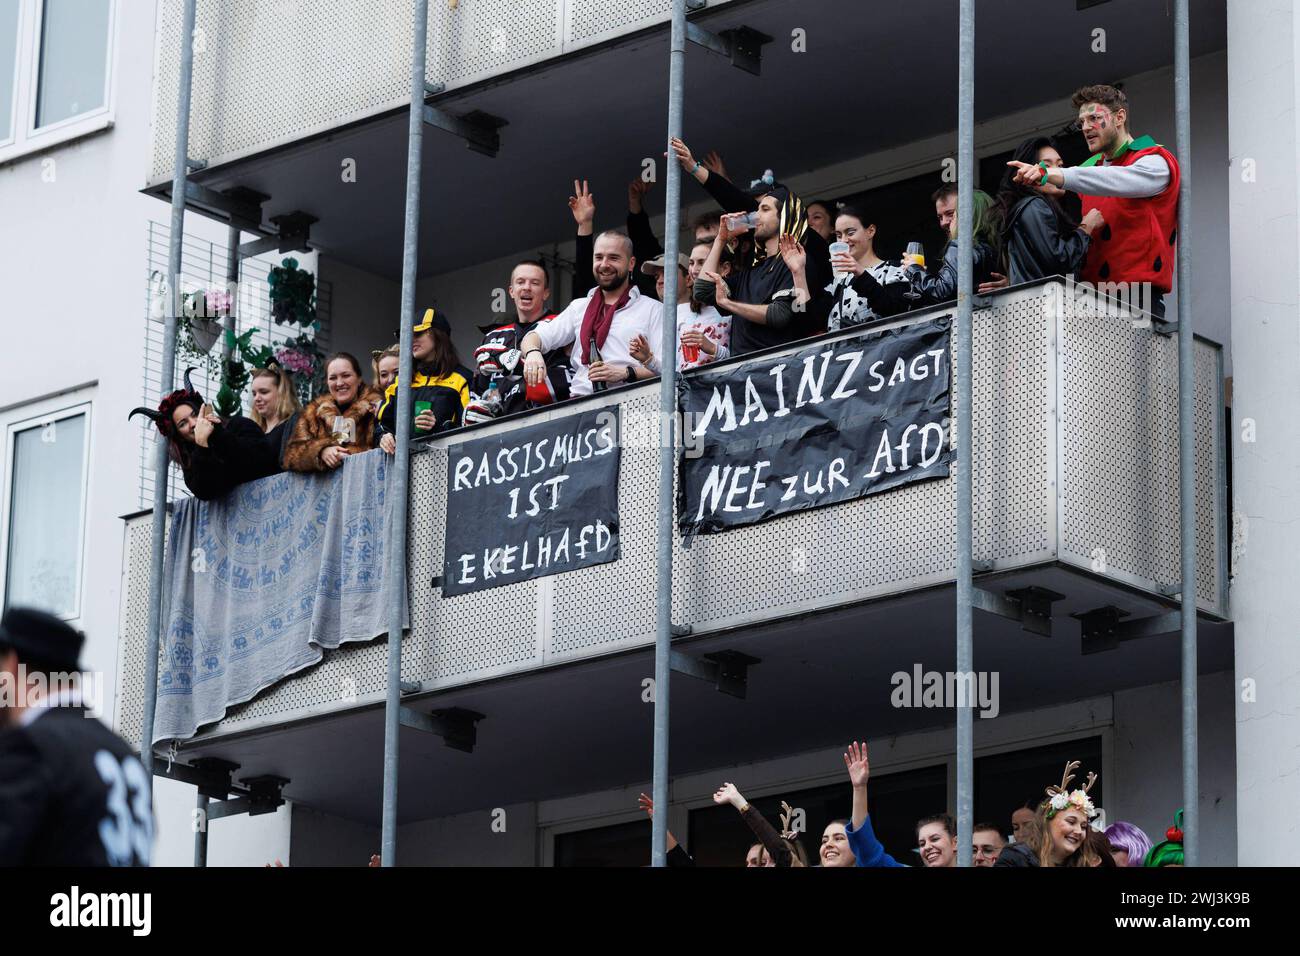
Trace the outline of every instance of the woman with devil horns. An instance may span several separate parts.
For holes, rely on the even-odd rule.
[[[272,447],[257,424],[241,415],[223,419],[215,414],[193,386],[191,379],[192,368],[187,368],[184,374],[185,387],[172,392],[163,398],[157,410],[138,406],[130,412],[128,418],[140,413],[151,419],[168,443],[168,457],[180,466],[186,486],[197,499],[206,500],[221,498],[239,485],[280,471],[277,449]]]

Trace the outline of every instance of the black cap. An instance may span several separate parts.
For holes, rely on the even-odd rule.
[[[70,672],[79,671],[78,660],[85,636],[56,616],[36,609],[15,607],[6,611],[0,621],[0,645],[15,650],[20,660],[26,662],[37,662],[54,670]]]
[[[435,328],[439,329],[448,334],[452,333],[448,319],[442,311],[431,308],[427,308],[420,319],[413,322],[413,331],[419,333]]]

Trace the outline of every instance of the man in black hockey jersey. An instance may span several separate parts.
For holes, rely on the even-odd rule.
[[[150,864],[154,827],[150,781],[131,747],[91,715],[81,697],[78,661],[84,636],[53,615],[32,609],[10,608],[0,621],[0,866],[146,866]]]
[[[569,396],[569,364],[566,349],[557,349],[545,356],[548,375],[537,386],[527,387],[523,378],[523,358],[519,347],[523,337],[536,323],[550,320],[555,315],[546,311],[545,305],[549,296],[549,276],[544,264],[534,260],[526,260],[517,264],[512,271],[508,293],[515,306],[515,321],[482,327],[486,334],[483,343],[475,352],[476,373],[470,387],[471,399],[464,416],[466,424],[488,420],[528,408],[567,400]]]

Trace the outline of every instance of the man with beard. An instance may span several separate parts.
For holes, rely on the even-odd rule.
[[[1093,235],[1078,277],[1088,283],[1149,283],[1152,290],[1151,311],[1156,319],[1165,316],[1164,296],[1172,290],[1178,227],[1179,166],[1173,155],[1148,136],[1133,138],[1129,131],[1129,113],[1126,93],[1108,85],[1092,85],[1077,90],[1071,99],[1078,112],[1078,121],[1093,157],[1077,167],[1050,167],[1041,161],[1037,166],[1011,160],[1015,183],[1040,189],[1055,186],[1081,195],[1083,216],[1098,209],[1105,224]]]
[[[476,373],[471,384],[471,400],[465,411],[465,423],[470,424],[569,398],[569,376],[568,357],[562,348],[544,354],[546,374],[540,383],[529,388],[524,381],[521,341],[529,329],[538,323],[550,321],[556,317],[545,308],[550,293],[548,272],[541,262],[527,259],[517,264],[512,271],[508,293],[515,306],[516,316],[513,321],[481,327],[486,334],[482,344],[475,352]]]
[[[575,397],[591,394],[593,390],[653,377],[653,373],[635,360],[630,351],[631,342],[640,334],[650,342],[660,342],[663,304],[640,294],[628,278],[636,264],[630,238],[618,231],[606,231],[597,236],[593,248],[593,272],[597,286],[586,296],[575,300],[552,320],[538,324],[523,337],[524,375],[527,386],[537,387],[547,375],[545,353],[563,346],[570,346],[569,365],[573,372],[569,391]]]
[[[781,184],[774,184],[760,197],[754,214],[752,258],[724,281],[717,271],[725,246],[738,232],[732,215],[722,217],[712,249],[695,284],[695,299],[732,316],[730,350],[734,356],[801,339],[824,330],[824,308],[808,306],[809,289],[823,289],[829,282],[829,254],[823,239],[809,229],[801,200]],[[787,259],[796,263],[795,271],[787,263]],[[806,241],[810,248],[805,256],[803,246]],[[806,261],[809,276],[802,273]]]

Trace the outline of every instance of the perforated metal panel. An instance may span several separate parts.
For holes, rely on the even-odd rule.
[[[404,655],[423,679],[441,687],[537,665],[541,660],[538,632],[538,593],[545,585],[535,580],[446,599],[430,585],[434,575],[441,575],[445,535],[447,443],[413,458],[411,494],[412,530],[409,543],[413,638],[410,652]]]
[[[114,721],[114,729],[128,741],[135,745],[142,739],[146,637],[149,608],[149,572],[152,536],[152,515],[147,515],[127,521],[124,537],[123,606],[121,610],[119,632],[118,691]]]
[[[567,6],[566,35],[573,46],[583,45],[643,28],[671,19],[672,0],[568,0]],[[719,6],[718,0],[713,0],[709,6]]]
[[[1130,318],[1103,314],[1086,299],[1068,299],[1062,312],[1059,357],[1061,373],[1061,549],[1063,559],[1117,579],[1157,592],[1180,582],[1177,338],[1134,327]],[[1196,389],[1194,394],[1197,489],[1197,606],[1220,614],[1226,605],[1215,541],[1221,541],[1218,466],[1222,455],[1220,387],[1217,350],[1205,342],[1195,342]]]

